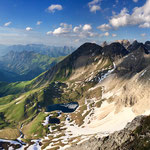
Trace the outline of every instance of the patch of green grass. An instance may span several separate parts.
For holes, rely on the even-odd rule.
[[[0,84],[0,97],[11,95],[25,92],[26,90],[27,92],[26,86],[30,84],[32,82],[30,81],[26,81],[24,82],[20,82],[10,83]]]
[[[3,128],[8,126],[10,124],[7,122],[5,122],[5,117],[3,113],[0,113],[0,129],[4,129]]]
[[[12,104],[12,106],[5,110],[5,115],[7,120],[10,122],[19,123],[17,122],[21,121],[25,119],[25,102],[24,101],[18,104]]]
[[[27,138],[35,138],[34,135],[37,134],[36,138],[38,138],[42,137],[48,132],[48,128],[43,126],[42,123],[46,116],[46,114],[42,112],[40,112],[28,125],[24,126],[23,131]]]
[[[19,96],[13,95],[7,95],[9,96],[1,97],[0,100],[0,105],[4,105],[9,103],[13,100]]]

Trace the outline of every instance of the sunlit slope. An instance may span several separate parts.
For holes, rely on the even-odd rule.
[[[63,56],[59,57],[52,57],[45,55],[39,54],[32,51],[24,51],[20,52],[10,51],[9,53],[4,56],[0,58],[0,72],[1,76],[0,77],[0,81],[5,81],[9,82],[22,81],[30,80],[34,78],[43,72],[49,69],[66,57]]]
[[[61,62],[48,71],[42,74],[38,77],[30,81],[25,82],[7,83],[1,82],[0,87],[0,96],[1,94],[0,103],[0,111],[2,115],[5,122],[1,128],[2,129],[9,128],[14,128],[14,130],[19,127],[22,123],[27,124],[29,127],[31,120],[36,120],[32,122],[32,126],[36,125],[38,120],[41,127],[40,129],[36,128],[32,132],[32,129],[28,128],[29,130],[28,134],[36,133],[38,129],[40,137],[47,132],[43,130],[44,133],[41,133],[42,125],[41,123],[44,118],[39,116],[45,116],[44,112],[46,106],[51,104],[78,101],[85,96],[84,93],[91,87],[98,82],[97,76],[99,76],[101,70],[106,71],[114,66],[113,65],[111,59],[102,55],[102,49],[99,45],[87,43],[82,46],[76,51]],[[76,88],[74,83],[79,81],[82,82]],[[74,86],[75,91],[72,91]],[[92,79],[90,81],[89,76]],[[91,77],[91,73],[93,76]]]

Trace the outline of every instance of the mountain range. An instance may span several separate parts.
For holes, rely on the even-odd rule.
[[[47,55],[51,57],[56,57],[65,56],[72,53],[75,49],[75,47],[69,46],[49,46],[41,44],[30,44],[26,45],[13,45],[9,46],[5,45],[0,45],[0,56],[3,56],[7,54],[8,52],[13,51],[18,52],[27,51],[34,52],[40,54]]]
[[[103,47],[93,43],[86,43],[82,45],[75,51],[49,69],[30,81],[26,81],[10,83],[2,82],[0,84],[0,141],[0,147],[7,149],[12,146],[15,149],[19,148],[28,149],[61,149],[78,150],[87,149],[91,150],[104,149],[119,149],[123,150],[132,149],[148,149],[150,144],[149,140],[150,136],[149,131],[149,114],[150,106],[149,99],[150,93],[149,89],[150,75],[150,57],[149,53],[150,49],[150,43],[148,40],[145,44],[134,41],[131,45],[129,41],[119,41],[109,44],[104,43]]]
[[[0,81],[12,82],[19,81],[23,81],[30,80],[34,78],[43,72],[49,69],[64,58],[64,56],[56,57],[52,57],[45,55],[40,54],[30,51],[23,51],[19,52],[11,51],[5,55],[0,58]]]
[[[0,81],[13,82],[19,81],[23,81],[30,80],[34,78],[43,72],[49,69],[61,60],[66,56],[73,52],[76,49],[72,47],[63,46],[65,47],[63,47],[49,46],[37,44],[31,44],[27,45],[14,45],[10,46],[0,45]]]

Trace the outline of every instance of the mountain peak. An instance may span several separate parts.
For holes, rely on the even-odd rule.
[[[122,57],[128,54],[129,53],[125,48],[125,47],[118,42],[113,42],[115,43],[111,43],[111,44],[104,47],[102,51],[103,51],[104,55],[105,56],[109,57],[113,60],[114,60],[118,57]]]
[[[102,47],[94,43],[87,43],[89,42],[85,43],[79,47],[76,51],[72,53],[74,55],[76,53],[85,54],[94,52],[99,51],[99,53],[102,49]]]
[[[136,40],[126,49],[130,52],[137,50],[139,47],[143,46],[142,47],[145,45],[142,43],[140,43]]]

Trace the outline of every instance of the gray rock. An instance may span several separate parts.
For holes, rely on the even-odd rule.
[[[90,139],[89,140],[84,142],[79,145],[75,145],[68,149],[69,150],[128,150],[130,149],[131,150],[135,148],[132,148],[132,146],[134,144],[130,144],[135,142],[136,136],[134,133],[134,132],[137,128],[137,127],[141,126],[142,122],[142,120],[146,117],[142,116],[137,116],[132,122],[128,123],[124,129],[119,131],[117,131],[113,133],[108,136],[102,138],[98,138],[100,139],[94,137]],[[150,137],[150,134],[148,134],[146,135]],[[142,138],[146,137],[145,136],[144,134]]]

